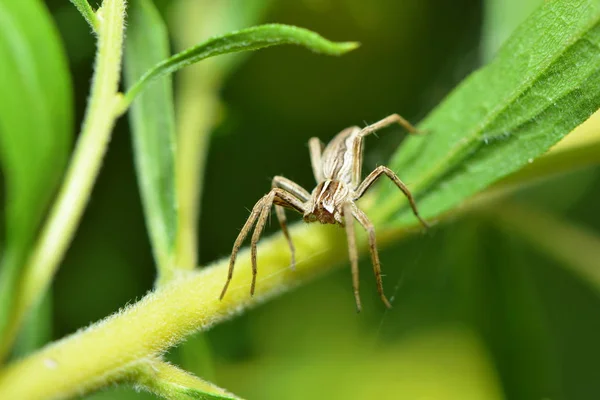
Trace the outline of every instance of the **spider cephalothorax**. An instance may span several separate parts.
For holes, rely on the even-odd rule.
[[[343,226],[345,222],[343,218],[342,211],[338,205],[342,203],[348,196],[349,190],[343,182],[332,180],[328,180],[319,183],[312,193],[304,215],[304,220],[307,222],[319,221],[323,224],[339,224]]]
[[[292,181],[280,176],[273,178],[271,191],[257,202],[234,244],[231,256],[228,275],[220,297],[224,296],[232,277],[236,257],[243,241],[256,222],[256,226],[251,241],[251,252],[253,271],[251,294],[254,293],[256,281],[256,246],[271,209],[274,204],[278,219],[291,251],[291,266],[295,267],[295,249],[288,231],[284,208],[289,208],[303,214],[304,222],[319,222],[323,224],[338,224],[345,227],[348,239],[350,260],[352,269],[354,294],[358,311],[361,310],[358,275],[358,253],[356,247],[353,219],[357,220],[368,233],[371,256],[379,294],[385,305],[391,307],[383,291],[381,272],[374,227],[364,212],[359,209],[355,203],[382,174],[388,176],[408,198],[414,214],[426,228],[426,223],[419,215],[412,195],[408,189],[392,170],[384,166],[379,166],[361,181],[362,154],[364,137],[382,128],[394,123],[399,123],[412,133],[417,132],[413,126],[397,114],[393,114],[376,123],[363,128],[351,127],[342,131],[324,148],[323,143],[317,138],[311,138],[309,142],[311,162],[317,185],[311,193]]]

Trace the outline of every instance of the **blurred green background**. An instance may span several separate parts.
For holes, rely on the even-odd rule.
[[[361,261],[363,313],[355,314],[349,268],[344,268],[217,327],[205,334],[209,349],[197,349],[205,361],[191,360],[199,366],[194,372],[248,399],[591,399],[600,397],[600,299],[598,291],[548,256],[484,215],[470,215],[433,228],[429,233],[401,242],[381,252],[386,292],[393,297],[394,308],[386,311],[378,298],[368,260]],[[415,124],[458,83],[491,56],[505,37],[541,1],[417,0],[272,0],[252,24],[266,22],[286,23],[309,28],[332,40],[355,40],[363,43],[361,49],[339,58],[315,55],[293,46],[258,51],[240,61],[219,90],[222,105],[210,144],[201,209],[199,256],[201,266],[229,254],[231,246],[253,203],[268,190],[271,176],[281,174],[311,189],[313,184],[306,142],[312,135],[327,140],[346,126],[366,124],[398,111]],[[82,224],[54,283],[54,338],[62,337],[135,301],[152,288],[155,273],[135,177],[127,118],[120,119]],[[598,175],[596,168],[559,177],[515,195],[520,200],[596,231],[600,228]],[[69,1],[47,0],[68,52],[76,93],[77,121],[81,121],[87,99],[95,46],[88,27]],[[367,141],[365,171],[385,161],[402,140],[401,130],[392,130]],[[153,397],[127,389],[109,389],[88,398],[132,399]],[[173,10],[182,1],[156,1],[171,28],[181,22]],[[204,31],[207,16],[197,15],[198,32]],[[223,27],[215,26],[212,33],[224,33]],[[186,357],[173,351],[175,362]]]

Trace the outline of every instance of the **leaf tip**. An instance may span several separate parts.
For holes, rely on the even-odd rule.
[[[358,42],[339,42],[338,45],[340,52],[340,54],[344,54],[348,52],[352,51],[360,47],[362,43]]]

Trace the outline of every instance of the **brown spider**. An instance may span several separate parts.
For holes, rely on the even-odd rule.
[[[382,175],[388,176],[408,198],[414,214],[425,228],[428,224],[420,217],[411,192],[392,170],[384,166],[379,166],[361,182],[361,175],[363,144],[364,137],[394,123],[399,123],[411,133],[417,133],[416,128],[398,114],[394,114],[362,129],[356,126],[345,129],[335,136],[325,148],[322,142],[316,137],[310,138],[309,145],[311,164],[317,185],[311,194],[299,185],[281,176],[273,177],[272,190],[259,200],[253,208],[249,217],[234,243],[229,266],[228,276],[220,296],[221,300],[225,295],[232,277],[237,254],[244,240],[254,224],[256,224],[251,240],[252,281],[250,292],[252,296],[255,290],[257,270],[257,244],[273,205],[282,230],[291,250],[291,267],[295,268],[295,249],[287,228],[284,206],[303,214],[305,223],[318,221],[323,224],[338,224],[346,228],[352,272],[354,294],[358,311],[360,311],[358,256],[353,222],[347,224],[348,218],[355,218],[368,234],[371,257],[379,295],[387,308],[392,307],[383,290],[380,262],[376,246],[376,238],[374,226],[364,213],[355,205],[355,201],[362,197],[368,188]]]

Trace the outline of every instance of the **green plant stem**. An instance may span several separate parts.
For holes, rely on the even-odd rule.
[[[85,208],[107,147],[112,129],[118,116],[117,109],[122,97],[118,93],[122,52],[125,15],[125,0],[105,0],[98,14],[98,49],[89,105],[84,120],[82,130],[62,186],[25,268],[19,289],[16,308],[10,323],[6,340],[1,344],[0,355],[8,350],[27,312],[47,289],[72,239]]]
[[[82,15],[87,22],[96,34],[98,32],[98,28],[99,22],[97,17],[94,11],[90,5],[87,0],[70,0],[75,6]]]
[[[176,262],[177,268],[191,271],[197,264],[197,255],[199,207],[201,199],[205,165],[210,136],[219,104],[219,100],[211,89],[205,89],[196,85],[182,88],[178,103],[181,107],[178,111],[178,153],[176,161],[176,184],[178,196],[178,210]],[[181,78],[186,82],[194,79],[188,75]]]
[[[322,274],[347,257],[346,244],[342,229],[332,226],[296,225],[291,232],[295,239],[298,263],[296,271],[289,269],[290,255],[283,237],[279,235],[262,240],[259,251],[260,273],[255,297],[248,295],[251,276],[249,251],[245,250],[239,254],[236,270],[228,292],[223,301],[218,300],[226,275],[228,260],[224,259],[198,272],[192,272],[148,295],[138,303],[103,321],[54,345],[46,347],[34,355],[17,362],[0,372],[0,399],[25,399],[65,398],[97,388],[104,382],[117,381],[120,374],[134,363],[142,359],[158,355],[193,332],[207,328],[306,280]],[[360,243],[365,243],[363,236]]]
[[[178,153],[176,159],[176,180],[178,207],[176,262],[177,268],[190,270],[196,267],[198,255],[198,225],[206,159],[211,131],[215,123],[219,105],[218,91],[223,74],[219,72],[223,68],[218,59],[209,59],[181,71],[180,77],[177,83],[178,93],[176,100],[177,108]],[[189,48],[198,42],[198,26],[192,21],[198,13],[202,13],[203,4],[186,2],[186,12],[180,12],[177,30],[181,48]],[[215,12],[210,8],[204,22],[208,23],[207,18],[214,17]],[[216,7],[220,12],[224,11],[220,5]]]

